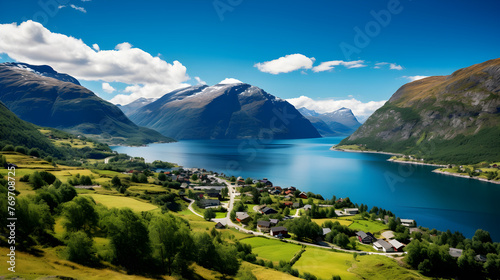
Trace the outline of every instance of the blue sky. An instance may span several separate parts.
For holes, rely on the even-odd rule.
[[[153,97],[177,87],[197,83],[196,76],[211,86],[228,77],[258,86],[278,97],[297,101],[300,96],[308,96],[300,101],[319,111],[328,111],[344,105],[352,105],[359,115],[368,114],[390,97],[398,88],[416,76],[447,75],[458,69],[491,59],[500,57],[499,17],[500,3],[496,1],[451,1],[403,0],[399,1],[337,0],[318,1],[202,0],[162,1],[60,0],[42,0],[43,6],[37,1],[1,1],[0,7],[0,38],[18,38],[10,45],[0,42],[0,61],[25,60],[22,62],[50,64],[57,70],[74,76],[104,99],[111,100],[117,95],[122,95],[121,102],[140,96]],[[115,49],[123,42],[120,63],[111,61],[115,53],[103,53],[100,57],[90,52]],[[45,30],[51,34],[60,34],[67,38],[55,38],[36,41],[35,33]],[[5,24],[18,23],[17,27],[28,20],[39,22],[44,26],[26,25],[21,29],[7,29]],[[314,68],[325,62],[332,62],[334,68],[329,70]],[[125,67],[143,74],[124,73],[125,78],[117,77]],[[356,28],[362,31],[368,40],[356,40]],[[343,51],[342,46],[357,48],[349,56]],[[100,48],[86,49],[77,44],[90,46],[97,44]],[[159,74],[151,73],[152,65],[157,65]],[[108,91],[115,90],[108,94],[103,88],[103,83],[109,83]],[[283,57],[282,63],[264,64]],[[73,41],[66,43],[70,37],[81,39],[80,43]],[[42,42],[50,46],[37,48],[36,44]],[[383,15],[378,22],[374,14]],[[108,66],[100,60],[110,61]],[[21,33],[30,35],[19,38]],[[258,63],[268,67],[256,67]],[[371,101],[380,102],[366,105]],[[152,57],[144,58],[147,53]]]

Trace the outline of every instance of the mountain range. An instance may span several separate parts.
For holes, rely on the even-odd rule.
[[[366,122],[351,135],[342,141],[339,145],[362,145],[369,149],[390,152],[413,154],[430,161],[445,163],[475,163],[483,161],[498,161],[500,153],[500,58],[458,70],[448,76],[435,76],[422,79],[406,84],[396,91],[386,104],[369,117]]]
[[[37,66],[21,63],[1,63],[0,68],[0,100],[13,112],[22,119],[37,125],[56,128],[77,134],[82,134],[100,141],[112,144],[140,145],[153,142],[170,142],[174,140],[164,136],[153,130],[138,126],[131,121],[114,105],[98,97],[91,91],[80,85],[77,79],[65,74],[58,73],[49,66]]]
[[[326,137],[333,136],[343,136],[348,135],[354,132],[361,125],[350,109],[344,107],[339,109],[332,112],[320,114],[313,110],[310,110],[304,107],[297,109],[301,114],[309,120],[322,136]]]
[[[213,86],[201,85],[193,86],[177,90],[166,94],[157,100],[132,112],[128,112],[130,119],[139,125],[155,129],[163,134],[176,139],[228,139],[261,138],[283,139],[292,138],[308,138],[321,137],[310,121],[303,117],[297,109],[287,102],[272,95],[257,87],[244,83],[234,83],[228,84],[220,83]]]

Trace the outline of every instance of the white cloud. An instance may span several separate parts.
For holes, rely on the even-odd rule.
[[[389,70],[403,70],[404,68],[400,65],[394,63],[384,62],[379,62],[378,64],[377,62],[373,68],[377,69],[381,69],[382,67],[380,66],[389,65]]]
[[[115,87],[114,89],[109,83],[102,83],[102,88],[105,92],[110,93],[114,92],[115,91]]]
[[[93,44],[92,47],[94,50],[99,51],[100,51],[100,48],[98,44]]]
[[[194,79],[198,82],[196,83],[203,85],[204,85],[208,84],[199,77],[194,77]]]
[[[286,100],[297,108],[305,107],[308,109],[313,110],[319,113],[325,113],[334,111],[339,109],[343,107],[351,109],[355,116],[361,119],[365,119],[369,116],[375,111],[379,108],[384,105],[386,101],[371,101],[364,103],[354,98],[342,100],[327,99],[321,100],[315,100],[309,97],[305,96],[301,96],[297,98],[288,99]]]
[[[177,88],[172,89],[171,86],[162,84],[147,84],[143,86],[135,85],[127,86],[124,91],[125,93],[129,93],[128,95],[124,94],[119,94],[112,98],[109,102],[116,104],[127,104],[136,100],[142,97],[151,98],[158,98],[171,91],[177,89],[185,87],[190,86],[189,84],[179,84]]]
[[[415,76],[403,76],[403,78],[405,78],[409,80],[411,82],[422,79],[429,77],[430,76],[417,75]]]
[[[87,13],[87,10],[86,12],[85,8],[77,6],[73,4],[71,4],[70,7],[78,11],[85,13]]]
[[[390,69],[393,70],[401,70],[404,68],[400,65],[397,65],[393,63],[390,64]]]
[[[314,62],[316,58],[310,58],[301,54],[291,54],[280,58],[273,60],[255,64],[254,67],[258,68],[262,72],[269,73],[273,74],[286,73],[301,69],[311,69]]]
[[[235,84],[242,83],[242,82],[236,79],[232,78],[227,78],[222,81],[218,83],[220,84]]]
[[[345,67],[350,69],[353,68],[358,68],[367,66],[363,64],[364,62],[363,60],[351,61],[348,62],[340,60],[334,60],[336,61],[331,61],[323,62],[319,65],[312,68],[313,72],[320,72],[332,70],[335,66],[337,66],[341,65]]]
[[[57,71],[69,74],[79,79],[92,81],[117,82],[133,85],[128,92],[138,95],[144,94],[134,99],[130,99],[130,102],[140,97],[159,97],[169,91],[187,86],[184,82],[190,79],[186,72],[186,67],[177,61],[169,63],[138,48],[133,48],[131,44],[127,43],[118,44],[115,50],[102,50],[98,51],[87,45],[80,39],[49,31],[40,24],[30,20],[19,24],[0,24],[0,53],[5,53],[14,60],[37,65],[44,64],[50,65]],[[122,100],[127,98],[121,97],[111,101]]]
[[[67,6],[65,5],[59,5],[58,8],[59,9],[65,8]]]

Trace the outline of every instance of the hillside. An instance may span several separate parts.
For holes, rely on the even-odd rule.
[[[442,163],[473,163],[498,160],[500,152],[500,59],[495,59],[459,70],[448,76],[435,76],[412,82],[403,86],[354,133],[342,141],[340,145],[360,144],[369,149],[382,151],[413,154],[430,161]]]
[[[48,66],[32,66],[27,64],[3,63],[0,66],[0,100],[13,112],[23,120],[42,126],[57,128],[76,134],[83,134],[94,139],[113,144],[140,145],[153,142],[168,142],[173,140],[166,137],[155,131],[135,125],[114,105],[100,98],[84,87],[80,86],[77,80],[65,74],[59,74]]]
[[[261,89],[251,85],[242,83],[234,84],[218,84],[210,87],[205,85],[194,86],[174,91],[166,94],[158,100],[135,111],[130,117],[136,124],[154,129],[170,137],[177,139],[223,139],[266,138],[281,139],[294,138],[308,138],[321,137],[318,132],[307,119],[302,116],[291,104],[268,93]]]
[[[50,140],[41,133],[36,126],[20,119],[13,113],[2,103],[0,101],[0,147],[2,148],[7,145],[19,146],[23,146],[30,149],[33,148],[37,148],[48,153],[55,155],[60,154],[60,153],[50,141]]]
[[[337,136],[348,135],[354,132],[361,125],[350,109],[344,107],[334,111],[327,113],[320,114],[313,110],[310,110],[304,107],[298,109],[301,114],[311,122],[321,135],[325,137],[330,136]]]

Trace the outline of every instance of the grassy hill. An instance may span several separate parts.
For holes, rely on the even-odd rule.
[[[475,163],[483,161],[497,161],[500,156],[500,59],[495,59],[486,62],[461,69],[448,76],[440,76],[430,77],[409,83],[401,87],[384,106],[379,109],[354,133],[342,141],[339,145],[361,145],[370,150],[410,154],[431,162],[442,163],[458,163],[462,164]]]

